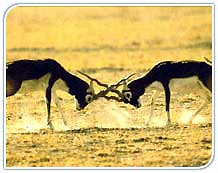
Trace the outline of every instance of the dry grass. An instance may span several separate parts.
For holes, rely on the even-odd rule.
[[[24,95],[18,94],[13,97],[7,98],[6,103],[7,112],[6,117],[7,122],[6,129],[6,152],[7,166],[116,166],[202,166],[209,161],[212,150],[212,134],[211,123],[212,105],[208,105],[195,120],[193,125],[184,125],[186,119],[201,103],[201,93],[197,91],[193,93],[173,91],[171,109],[174,125],[170,128],[165,127],[166,117],[164,110],[164,93],[159,97],[156,104],[155,116],[150,127],[145,127],[144,123],[148,118],[150,101],[153,90],[150,86],[142,99],[143,107],[137,110],[128,105],[118,104],[101,99],[92,103],[84,110],[80,112],[74,111],[74,99],[63,92],[58,92],[62,99],[64,112],[69,122],[69,127],[65,127],[56,108],[52,104],[52,116],[57,131],[51,132],[46,130],[46,112],[43,98],[45,92],[29,93]],[[57,60],[68,70],[77,75],[76,70],[82,70],[106,83],[112,83],[124,76],[134,72],[144,73],[158,62],[166,60],[182,60],[186,59],[203,60],[202,55],[212,59],[212,7],[207,7],[17,7],[8,12],[6,30],[6,48],[7,62],[19,59],[44,59],[49,57]]]
[[[201,60],[203,55],[211,58],[212,24],[212,16],[211,7],[114,7],[51,7],[47,8],[33,7],[17,7],[9,12],[7,19],[7,61],[26,58],[31,59],[43,59],[47,57],[51,57],[58,60],[67,68],[74,70],[82,68],[90,68],[103,67],[107,66],[129,68],[134,70],[147,68],[162,60],[171,59],[175,60],[188,59],[192,59]]]

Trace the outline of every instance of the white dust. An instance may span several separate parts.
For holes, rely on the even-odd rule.
[[[185,124],[189,123],[189,119],[190,120],[192,116],[195,111],[187,110],[183,111],[180,115],[177,116],[179,116],[178,120],[180,123]],[[193,118],[192,124],[196,124],[205,123],[207,121],[205,117],[204,118],[201,114],[197,114],[194,119]]]
[[[102,106],[102,104],[97,104],[93,112],[93,109],[84,113],[79,112],[79,113],[74,112],[71,116],[68,116],[68,126],[64,125],[62,118],[57,118],[57,116],[51,117],[53,118],[52,122],[56,131],[71,130],[71,129],[84,128],[96,127],[103,128],[132,128],[132,127],[136,128],[145,127],[146,121],[144,120],[149,118],[144,113],[148,111],[142,110],[137,113],[133,110],[129,110],[120,106],[113,102],[107,102],[106,106]],[[20,119],[14,122],[6,127],[6,133],[38,132],[42,129],[48,129],[47,122],[47,116],[38,114],[34,116],[28,113],[28,111],[24,111]],[[186,110],[182,112],[171,116],[175,122],[183,124],[187,124],[191,117],[194,111]],[[149,126],[163,127],[166,126],[167,118],[166,114],[162,114],[152,116],[151,123],[150,121]],[[199,114],[193,119],[192,124],[197,124],[204,123],[208,120],[203,116]],[[135,119],[140,119],[140,123],[136,123]],[[146,116],[147,118],[143,117]]]
[[[108,103],[108,105],[104,107],[103,108],[101,112],[101,113],[96,115],[96,126],[102,127],[105,128],[126,128],[131,127],[131,115],[124,109],[119,107],[114,103]]]
[[[166,118],[163,114],[162,116],[152,116],[152,118],[151,122],[147,125],[157,127],[162,127],[166,126],[167,119]]]

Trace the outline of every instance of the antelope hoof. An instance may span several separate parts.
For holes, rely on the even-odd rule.
[[[167,121],[166,126],[170,126],[171,125],[171,121]]]
[[[149,126],[149,122],[145,122],[145,126]]]
[[[50,129],[53,130],[54,130],[54,127],[51,121],[48,121],[48,124],[47,124]]]
[[[188,124],[191,125],[193,120],[192,119],[188,121]]]
[[[68,126],[68,124],[66,120],[63,120],[65,126]]]

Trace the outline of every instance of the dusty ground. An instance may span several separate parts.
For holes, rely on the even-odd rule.
[[[194,166],[198,167],[207,164],[211,157],[212,151],[212,104],[208,103],[207,105],[194,120],[192,125],[186,124],[191,114],[200,106],[203,100],[202,92],[191,85],[191,92],[185,88],[172,90],[171,113],[173,125],[165,127],[166,119],[163,91],[155,103],[154,116],[150,125],[144,126],[150,113],[150,100],[154,91],[152,87],[148,88],[142,99],[143,107],[136,109],[129,105],[100,99],[90,104],[85,110],[75,112],[74,98],[60,91],[58,95],[62,98],[62,106],[68,121],[68,127],[64,125],[55,105],[52,102],[52,118],[56,131],[50,131],[46,125],[46,111],[44,101],[44,92],[18,94],[6,99],[6,113],[5,117],[6,123],[6,167],[37,167],[44,166],[53,167],[57,166],[68,167],[83,166],[87,167],[104,166],[125,167],[134,166],[145,167],[156,166]],[[27,7],[25,8],[15,8],[7,15],[7,62],[17,59],[44,59],[48,57],[56,59],[67,69],[85,80],[75,70],[82,70],[106,83],[112,83],[131,73],[139,72],[139,75],[144,74],[158,62],[166,60],[181,60],[185,59],[202,60],[203,55],[211,59],[212,54],[211,29],[211,7],[197,7],[147,7],[133,8],[129,7],[123,8],[114,7],[108,8],[97,7],[93,8],[78,7],[70,8],[65,7],[59,8]],[[102,89],[95,86],[96,90]]]
[[[211,124],[206,124],[204,125],[180,126],[175,126],[168,128],[126,128],[122,129],[118,128],[87,128],[78,130],[55,132],[23,133],[7,134],[7,166],[26,166],[30,167],[41,166],[46,166],[50,167],[57,166],[63,167],[68,166],[72,167],[79,166],[90,167],[94,166],[121,167],[132,167],[136,166],[140,167],[163,166],[201,166],[207,164],[210,159],[211,153]]]
[[[199,105],[198,100],[200,96],[191,94],[184,96],[180,95],[177,100],[174,95],[171,108],[173,125],[169,127],[165,127],[166,117],[164,110],[164,94],[162,93],[156,104],[155,114],[149,127],[146,127],[144,122],[148,120],[149,104],[150,96],[144,96],[143,101],[144,107],[136,110],[130,106],[109,102],[103,99],[94,102],[81,112],[66,110],[69,106],[65,104],[65,113],[67,116],[69,127],[65,127],[57,111],[56,107],[52,107],[53,120],[56,130],[52,132],[46,128],[46,110],[36,108],[36,104],[40,108],[45,106],[43,100],[35,101],[36,94],[25,96],[18,96],[15,104],[14,98],[7,99],[7,106],[13,104],[15,109],[7,111],[6,158],[7,166],[25,166],[29,167],[36,166],[73,166],[83,166],[87,167],[98,166],[137,166],[141,167],[160,166],[201,166],[205,164],[210,160],[212,150],[211,107],[211,103],[197,116],[192,125],[187,125],[186,123],[191,114]],[[63,100],[62,102],[72,105],[71,100]],[[18,101],[22,101],[22,106]]]

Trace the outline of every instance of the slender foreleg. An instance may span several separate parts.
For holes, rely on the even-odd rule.
[[[170,96],[171,92],[170,94],[169,82],[165,83],[167,82],[163,83],[163,85],[165,92],[165,99],[166,105],[167,119],[167,125],[170,125],[171,123],[170,114],[169,110],[170,112]]]
[[[150,122],[152,117],[153,117],[154,107],[154,103],[156,99],[159,95],[160,94],[160,90],[155,90],[153,96],[152,94],[151,102],[151,106],[150,115],[148,120],[146,124],[147,125],[149,125]]]
[[[47,120],[47,124],[52,131],[54,128],[54,127],[51,120],[50,114],[51,100],[51,89],[49,86],[46,90],[46,99],[47,111],[48,115]]]
[[[47,109],[48,115],[47,120],[47,124],[50,128],[52,131],[54,128],[54,127],[51,121],[50,115],[51,101],[51,93],[52,87],[55,81],[54,79],[50,79],[49,82],[49,84],[47,88],[46,89],[46,99]]]
[[[61,114],[64,124],[67,126],[67,121],[65,116],[64,115],[61,107],[59,98],[57,96],[56,91],[52,91],[52,96],[55,103],[58,109],[58,110]]]

